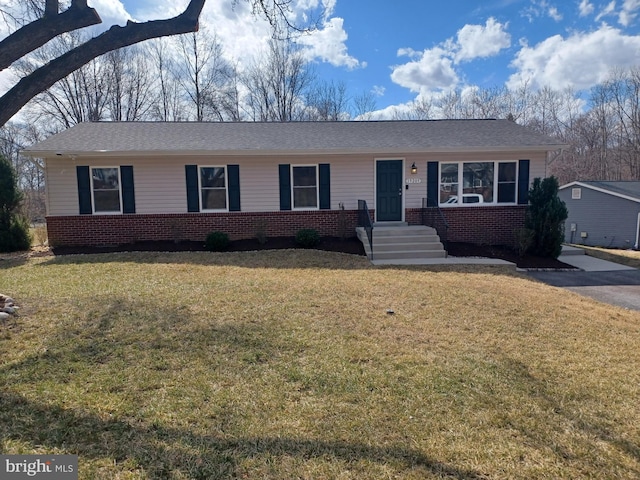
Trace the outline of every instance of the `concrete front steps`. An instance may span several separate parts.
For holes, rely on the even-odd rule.
[[[380,264],[408,263],[406,261],[416,261],[430,259],[439,259],[446,258],[447,254],[434,228],[425,226],[410,226],[403,222],[393,223],[375,223],[373,231],[373,263]],[[358,237],[363,243],[367,256],[371,259],[371,253],[368,239],[364,228],[358,226],[357,231]]]

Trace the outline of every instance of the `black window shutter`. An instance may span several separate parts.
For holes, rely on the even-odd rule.
[[[438,166],[438,162],[427,162],[427,207],[435,207],[439,205],[438,196],[439,189]]]
[[[135,205],[135,194],[133,172],[133,166],[121,166],[120,169],[122,189],[123,213],[128,214],[135,213],[136,210]]]
[[[228,186],[229,206],[229,211],[241,211],[240,200],[240,188],[239,169],[239,165],[227,165]]]
[[[89,166],[76,166],[77,176],[78,195],[79,205],[79,214],[92,214],[91,184],[90,173]]]
[[[331,209],[330,179],[330,164],[319,164],[319,209]]]
[[[530,160],[519,160],[518,173],[518,190],[517,197],[518,195],[517,203],[523,205],[527,205],[528,203],[529,180],[530,170]]]
[[[290,164],[279,164],[279,175],[280,197],[280,210],[291,210],[291,183]]]
[[[187,192],[187,208],[188,212],[199,212],[199,203],[198,180],[198,169],[197,165],[185,165],[186,184]]]

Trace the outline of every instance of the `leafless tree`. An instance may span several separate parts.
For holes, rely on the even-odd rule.
[[[306,96],[307,112],[306,119],[312,121],[341,121],[348,120],[350,116],[348,112],[349,106],[349,102],[346,85],[343,81],[337,82],[332,81],[328,82],[324,81],[314,83],[309,89]]]
[[[148,63],[142,54],[141,49],[135,46],[109,52],[102,59],[108,70],[109,92],[107,107],[110,121],[137,121],[145,119],[152,107],[152,103],[155,99],[153,91],[153,82],[149,72]]]
[[[182,36],[178,38],[179,49],[181,53],[174,62],[175,75],[180,85],[195,113],[194,120],[199,121],[210,120],[223,121],[226,117],[222,100],[226,95],[227,84],[233,70],[223,56],[222,46],[215,36],[205,31],[199,31],[186,36]]]
[[[52,59],[28,75],[23,77],[7,92],[0,99],[0,126],[2,126],[33,98],[48,89],[58,81],[105,53],[150,39],[198,31],[198,21],[206,0],[191,0],[181,14],[170,19],[149,21],[140,23],[130,21],[124,26],[114,26],[105,32]],[[36,17],[23,24],[8,36],[0,41],[0,70],[3,70],[60,35],[102,22],[97,11],[87,5],[87,0],[71,0],[69,5],[61,4],[59,0],[28,0],[28,4],[34,6]],[[250,4],[255,14],[267,19],[278,34],[295,29],[313,28],[313,23],[306,22],[303,26],[298,25],[299,18],[293,18],[291,6],[294,0],[228,0],[234,5],[241,1],[245,1]]]
[[[303,119],[305,111],[304,98],[314,79],[302,54],[291,42],[271,40],[268,53],[258,62],[248,69],[243,78],[243,82],[248,92],[246,102],[248,106],[250,118],[255,121],[277,121],[288,122]]]

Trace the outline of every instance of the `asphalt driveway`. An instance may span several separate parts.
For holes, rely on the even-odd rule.
[[[626,308],[640,311],[640,270],[611,262],[584,255],[567,254],[558,258],[565,263],[578,267],[581,271],[528,271],[529,276],[550,285],[567,289],[582,295],[591,297],[599,301]],[[570,249],[574,251],[578,249]]]

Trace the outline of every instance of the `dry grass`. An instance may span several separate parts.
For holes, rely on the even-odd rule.
[[[16,326],[0,327],[0,438],[3,453],[67,453],[80,455],[80,478],[130,479],[243,478],[281,479],[442,478],[639,478],[640,466],[640,315],[540,284],[503,267],[373,268],[362,257],[307,251],[278,251],[255,253],[120,254],[36,259],[0,263],[0,292],[12,294],[24,308]]]
[[[47,229],[46,225],[37,225],[30,228],[30,232],[32,239],[32,246],[36,247],[48,245],[48,236]]]
[[[584,249],[588,255],[605,260],[610,261],[637,268],[640,268],[640,251],[634,250],[612,249],[575,245]]]

